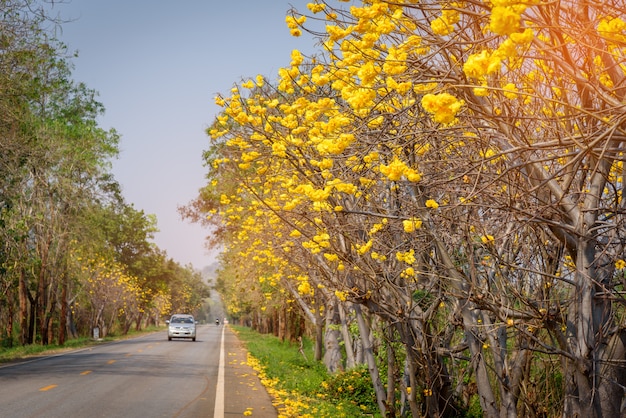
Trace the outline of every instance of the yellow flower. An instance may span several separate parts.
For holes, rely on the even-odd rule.
[[[421,220],[417,218],[411,218],[411,219],[403,221],[403,227],[405,232],[410,233],[414,232],[416,228],[417,229],[421,228],[422,224]]]
[[[399,261],[404,262],[410,265],[414,264],[416,260],[413,249],[412,249],[407,252],[397,252],[396,255],[396,259]]]
[[[214,99],[215,104],[221,107],[224,107],[226,103],[226,102],[223,97],[219,96],[215,96]]]
[[[447,35],[453,32],[454,28],[453,25],[459,21],[460,19],[458,11],[454,10],[443,10],[441,16],[431,22],[431,28],[433,32],[438,35],[443,36]]]
[[[439,205],[435,200],[431,199],[430,199],[425,202],[425,206],[429,208],[436,209],[440,206]]]
[[[489,95],[489,90],[488,88],[480,87],[475,87],[474,89],[473,87],[473,92],[476,96],[481,97],[485,97]]]
[[[615,263],[615,268],[619,270],[624,269],[626,266],[626,261],[622,260],[623,259],[618,259]]]
[[[335,291],[335,295],[340,301],[344,302],[347,300],[347,296],[345,292],[336,290],[338,291]]]
[[[298,286],[298,293],[302,295],[312,295],[313,293],[312,289],[308,281],[302,281]]]
[[[426,94],[422,99],[421,104],[426,111],[434,115],[435,122],[447,124],[453,122],[458,112],[460,111],[464,104],[463,100],[459,100],[454,96],[448,93],[442,93],[438,94]]]
[[[454,29],[452,25],[451,25],[447,22],[441,17],[440,17],[438,18],[437,18],[431,22],[431,28],[434,34],[438,35],[443,36],[450,34]]]
[[[298,28],[298,27],[303,25],[306,20],[306,16],[302,16],[298,18],[293,17],[295,16],[287,15],[285,19],[286,24],[289,29],[293,29]]]
[[[468,78],[479,79],[488,74],[492,74],[496,72],[500,69],[502,58],[500,55],[496,54],[490,55],[487,50],[483,50],[482,52],[475,54],[469,56],[463,67],[464,72]]]
[[[481,238],[482,243],[486,244],[488,243],[492,243],[494,241],[494,237],[491,235],[483,235]]]
[[[296,49],[293,49],[291,55],[291,61],[290,65],[294,67],[298,66],[302,63],[304,58],[300,51]]]
[[[308,2],[307,7],[312,13],[318,13],[324,10],[326,5],[324,4],[309,3]]]
[[[605,38],[611,40],[622,42],[626,39],[624,32],[626,31],[626,22],[620,18],[606,17],[601,19],[600,23],[598,25],[598,33]]]
[[[404,174],[407,169],[406,165],[395,156],[394,159],[389,165],[380,164],[380,171],[383,175],[387,176],[388,179],[392,181],[396,181],[400,179]]]
[[[520,14],[511,8],[509,7],[497,6],[492,9],[490,24],[489,28],[493,32],[499,35],[509,35],[513,33],[519,32],[521,18]]]
[[[373,245],[373,241],[370,239],[368,242],[362,245],[356,245],[358,254],[362,255],[366,253],[371,249]]]
[[[517,89],[514,83],[508,83],[503,87],[504,91],[503,95],[509,99],[513,99],[517,98]]]
[[[337,254],[328,253],[324,253],[324,257],[328,260],[331,261],[337,261],[338,259],[339,258]]]

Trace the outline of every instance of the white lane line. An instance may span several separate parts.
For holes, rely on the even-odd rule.
[[[222,326],[221,340],[220,349],[220,357],[218,369],[218,375],[216,389],[215,403],[214,414],[214,418],[224,418],[224,372],[225,361],[224,346],[224,338],[225,326]]]

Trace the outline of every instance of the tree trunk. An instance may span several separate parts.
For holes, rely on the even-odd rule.
[[[142,326],[142,324],[141,326],[144,316],[144,312],[140,311],[137,316],[136,319],[136,324],[135,329],[136,331],[140,331]]]
[[[377,367],[372,345],[370,338],[370,331],[368,325],[363,317],[360,305],[354,305],[356,315],[362,342],[364,355],[367,363],[374,390],[376,395],[377,403],[380,411],[383,416],[386,416],[386,393],[381,381],[379,372]]]
[[[29,337],[28,328],[28,301],[26,283],[25,272],[22,268],[20,275],[18,287],[19,309],[19,315],[20,333],[19,342],[21,345],[25,345],[29,343],[28,335]]]
[[[68,294],[67,289],[68,285],[67,280],[67,276],[64,272],[62,283],[61,306],[60,314],[59,319],[59,333],[58,344],[62,346],[65,344],[66,340],[67,325],[68,309]]]
[[[626,366],[623,365],[626,361],[626,331],[622,329],[616,332],[610,339],[610,341],[602,351],[600,356],[610,358],[602,366],[600,376],[600,386],[598,390],[598,394],[602,408],[602,417],[626,417],[626,410],[623,406],[626,399]]]
[[[7,338],[7,344],[8,348],[12,348],[14,344],[13,331],[14,322],[15,314],[14,309],[15,311],[15,303],[13,289],[9,288],[6,293],[7,297],[7,301],[8,309],[5,329]]]
[[[341,327],[342,337],[344,341],[344,345],[346,354],[346,369],[350,369],[356,367],[357,364],[355,358],[354,351],[353,342],[348,326],[345,309],[345,304],[339,304],[338,306],[341,322]]]
[[[468,344],[471,357],[471,365],[475,375],[478,393],[481,406],[484,416],[488,418],[499,418],[499,413],[495,395],[490,382],[488,370],[477,328],[477,314],[471,301],[466,297],[459,297],[457,303],[459,304],[465,336]],[[451,286],[461,295],[467,295],[468,293],[463,275],[457,270],[447,250],[441,241],[436,236],[432,236],[434,242],[440,257],[448,273]]]
[[[387,416],[392,417],[396,417],[395,403],[396,381],[397,368],[396,365],[396,355],[392,345],[393,339],[393,332],[391,328],[388,329],[386,353],[387,353],[387,395],[386,404],[388,408],[387,412]]]
[[[37,319],[38,327],[41,337],[41,345],[48,345],[48,327],[47,308],[49,303],[47,290],[49,285],[46,272],[48,267],[48,258],[51,242],[51,238],[46,241],[45,246],[46,247],[40,248],[41,260],[41,264],[39,268],[37,291]]]
[[[507,357],[514,357],[507,351],[511,349],[507,345],[506,326],[504,325],[494,328],[494,324],[492,324],[489,315],[482,315],[483,321],[485,326],[495,331],[488,334],[489,341],[494,364],[494,371],[499,377],[498,381],[500,396],[500,418],[517,418],[517,404],[519,392],[519,381],[515,380],[507,361]],[[523,355],[518,351],[518,356]]]
[[[76,328],[76,324],[75,324],[71,308],[68,308],[67,313],[67,323],[68,333],[71,339],[72,338],[77,338],[78,336],[78,332]]]
[[[315,325],[315,340],[314,357],[316,361],[322,361],[324,353],[324,323],[323,316],[324,314],[321,309],[317,309],[314,314],[316,316]],[[315,297],[317,306],[324,306],[323,302],[331,300],[331,297],[327,296],[324,301],[322,292],[316,292]]]
[[[47,334],[46,337],[46,344],[54,343],[54,333],[55,329],[54,324],[55,314],[58,302],[57,297],[57,292],[52,287],[52,283],[48,287],[48,294],[46,298],[47,302],[47,306],[45,318],[45,330]]]
[[[596,256],[594,244],[586,241],[581,237],[578,241],[576,258],[575,293],[568,314],[569,323],[568,334],[575,337],[568,340],[570,344],[569,350],[574,359],[566,360],[566,368],[564,416],[578,416],[588,418],[601,418],[614,415],[621,407],[621,400],[624,394],[623,386],[619,386],[618,381],[623,381],[624,369],[621,365],[625,359],[619,330],[611,340],[608,334],[610,327],[610,303],[596,295],[598,290],[602,291],[602,283],[607,281],[608,273],[597,267],[600,263]],[[615,352],[602,350],[610,341]],[[621,359],[615,356],[621,353]],[[607,358],[602,358],[605,353]]]
[[[325,344],[324,363],[328,371],[332,373],[343,370],[342,359],[342,354],[339,342],[340,331],[338,330],[339,318],[337,303],[338,302],[334,301],[326,306],[326,321]]]
[[[277,310],[277,335],[280,340],[284,342],[287,337],[287,306],[283,306]]]
[[[315,336],[314,359],[317,361],[321,361],[323,356],[324,327],[322,321],[318,321],[315,325]]]

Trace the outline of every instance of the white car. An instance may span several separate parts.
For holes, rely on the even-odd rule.
[[[197,322],[192,315],[184,314],[173,314],[170,319],[165,322],[168,324],[168,340],[170,341],[174,338],[189,338],[193,340],[191,341],[196,341],[196,326]]]

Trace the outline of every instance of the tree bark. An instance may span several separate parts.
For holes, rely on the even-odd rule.
[[[345,308],[346,304],[339,304],[338,307],[341,323],[341,329],[346,355],[346,369],[350,369],[355,367],[357,363],[356,362],[354,352],[353,341],[349,330],[347,321]]]
[[[334,301],[326,305],[326,321],[325,344],[324,363],[327,369],[331,374],[343,370],[342,355],[339,340],[340,332],[338,328],[339,318],[337,303],[338,302]]]
[[[68,285],[67,280],[67,274],[63,274],[62,284],[61,303],[61,307],[59,319],[59,333],[58,344],[62,346],[64,345],[66,341],[68,310],[68,293],[67,289]]]
[[[386,416],[387,411],[386,402],[386,392],[382,384],[376,362],[370,337],[370,329],[363,316],[360,305],[356,304],[354,306],[362,342],[363,346],[363,350],[376,396],[378,406],[380,411],[383,416]]]
[[[26,283],[25,272],[23,268],[20,273],[18,288],[19,308],[19,314],[20,334],[19,341],[21,345],[25,345],[29,343],[28,322],[28,301]]]

